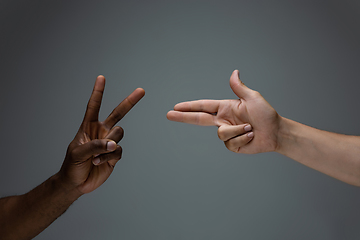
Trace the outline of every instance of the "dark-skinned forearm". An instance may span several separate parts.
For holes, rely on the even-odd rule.
[[[31,239],[37,235],[47,227],[62,214],[66,211],[66,210],[81,194],[77,189],[69,187],[61,182],[58,174],[56,174],[29,192],[23,195],[7,197],[0,200],[0,239]]]

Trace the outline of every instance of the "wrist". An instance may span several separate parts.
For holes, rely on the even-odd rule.
[[[277,134],[277,146],[275,152],[285,155],[286,151],[286,144],[293,138],[291,128],[292,130],[292,123],[293,121],[291,120],[280,116],[278,133]]]
[[[78,199],[79,197],[83,195],[83,193],[79,191],[77,187],[65,180],[65,179],[59,171],[58,173],[57,173],[51,177],[51,179],[53,183],[54,188],[65,194],[69,199],[70,201],[74,201]]]

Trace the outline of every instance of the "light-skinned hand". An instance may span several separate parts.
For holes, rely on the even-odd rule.
[[[201,100],[178,103],[174,106],[174,110],[167,112],[167,119],[174,121],[205,126],[218,126],[218,137],[223,141],[228,149],[234,152],[251,154],[263,152],[275,151],[278,145],[277,138],[280,121],[280,117],[267,101],[263,98],[259,92],[250,89],[243,84],[239,77],[239,71],[235,69],[230,78],[230,87],[239,99],[225,100]]]

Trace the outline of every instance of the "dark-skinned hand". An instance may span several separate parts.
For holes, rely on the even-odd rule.
[[[112,172],[116,163],[121,159],[122,149],[117,143],[123,138],[123,128],[115,126],[146,93],[142,88],[138,88],[122,101],[102,123],[98,118],[100,108],[105,85],[105,78],[99,75],[96,80],[92,94],[88,103],[84,119],[73,141],[69,144],[64,162],[58,174],[63,184],[70,188],[76,188],[80,194],[88,193],[96,189],[106,181]]]

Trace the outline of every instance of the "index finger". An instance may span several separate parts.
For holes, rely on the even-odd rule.
[[[105,86],[105,80],[104,76],[100,75],[99,75],[96,80],[94,86],[93,91],[89,100],[85,114],[84,121],[92,122],[93,121],[98,121],[98,117],[102,99],[103,94]]]
[[[136,103],[145,95],[145,91],[141,88],[137,88],[116,107],[107,118],[104,122],[105,126],[106,126],[110,129],[127,114]]]

